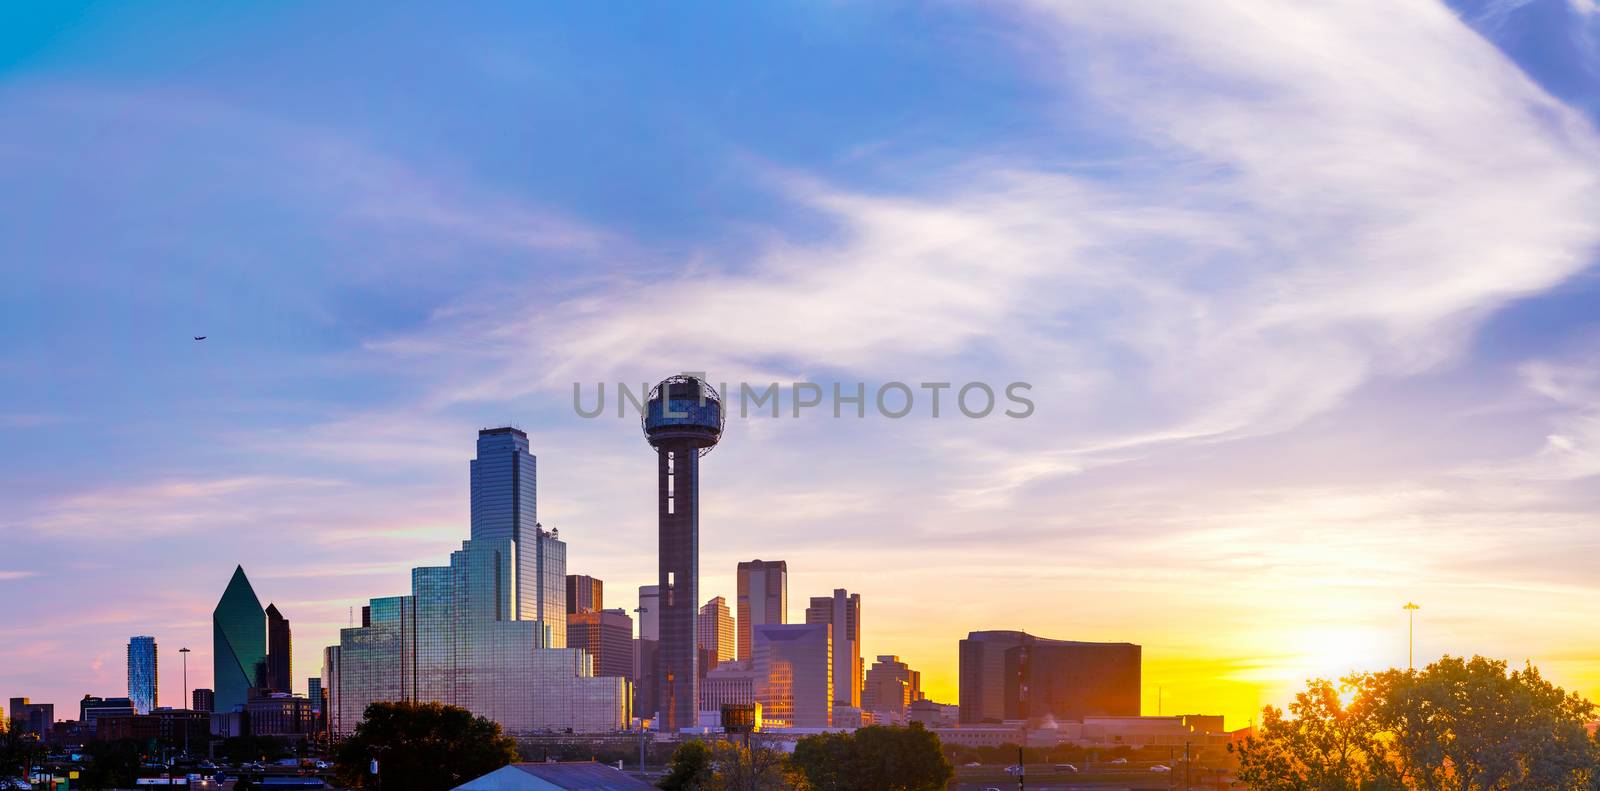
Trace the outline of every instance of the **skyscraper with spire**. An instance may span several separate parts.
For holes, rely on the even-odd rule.
[[[250,688],[262,686],[266,679],[266,618],[260,602],[242,568],[238,565],[213,613],[214,706],[217,712],[229,712],[236,706],[247,702]]]

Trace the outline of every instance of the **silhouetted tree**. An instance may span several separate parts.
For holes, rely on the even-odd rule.
[[[1506,663],[1477,657],[1469,661],[1447,656],[1419,672],[1395,670],[1349,677],[1338,684],[1324,680],[1311,681],[1285,713],[1270,706],[1265,710],[1261,732],[1238,746],[1239,778],[1259,791],[1420,789],[1458,791],[1538,791],[1600,787],[1600,751],[1583,726],[1594,714],[1594,705],[1549,683],[1531,665],[1508,673]]]
[[[713,778],[712,761],[712,750],[704,742],[697,740],[690,740],[682,743],[674,752],[668,764],[666,775],[661,778],[657,786],[668,791],[704,791],[708,789]]]
[[[518,757],[514,740],[502,734],[499,724],[461,708],[437,703],[380,702],[369,705],[354,733],[336,747],[336,775],[343,786],[354,788],[382,787],[383,791],[434,791],[451,788],[513,762]],[[368,771],[370,760],[379,760],[379,777],[373,778]]]
[[[122,739],[113,741],[94,741],[85,747],[86,764],[81,774],[79,786],[90,789],[133,788],[143,760],[143,743],[133,739]]]
[[[851,733],[828,733],[805,737],[798,742],[791,762],[796,776],[807,791],[943,791],[954,773],[936,735],[915,723],[909,727],[868,726]]]

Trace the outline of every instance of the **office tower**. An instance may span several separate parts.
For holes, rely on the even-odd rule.
[[[106,718],[132,717],[138,713],[131,698],[102,698],[86,694],[79,702],[80,708],[78,721],[88,733],[96,733],[99,719]]]
[[[812,597],[806,612],[806,624],[831,623],[834,703],[839,706],[860,707],[860,693],[862,685],[863,668],[860,652],[861,623],[860,618],[861,601],[859,594],[849,594],[843,589],[834,589],[832,597]]]
[[[814,728],[832,727],[833,705],[830,624],[801,624],[785,625],[767,624],[754,627],[752,669],[755,673],[757,697],[763,708],[763,719],[775,727]]]
[[[658,550],[660,693],[664,730],[672,731],[696,725],[698,718],[698,653],[696,645],[696,619],[698,611],[699,459],[718,443],[724,425],[719,394],[702,380],[685,374],[664,379],[651,393],[642,424],[649,443],[657,453],[658,485]]]
[[[214,693],[212,689],[208,688],[195,688],[192,692],[191,709],[195,711],[206,712],[210,712],[214,711]]]
[[[138,714],[149,714],[158,704],[158,650],[156,640],[151,636],[133,636],[129,641],[127,648],[127,669],[128,695]]]
[[[752,628],[760,624],[787,624],[787,561],[763,561],[758,559],[739,563],[737,569],[737,655],[739,659],[750,659],[752,655]]]
[[[590,576],[567,574],[566,579],[566,605],[568,614],[583,612],[596,612],[604,609],[603,582]]]
[[[718,596],[709,600],[700,610],[698,618],[698,641],[703,652],[711,661],[712,667],[735,658],[735,639],[736,629],[734,620],[724,597]]]
[[[20,734],[33,734],[44,740],[49,738],[54,724],[54,704],[47,703],[33,704],[28,697],[14,697],[9,700],[7,712],[10,718],[10,727],[15,727]]]
[[[235,571],[213,613],[214,710],[226,713],[247,702],[250,689],[261,686],[265,680],[266,638],[265,614],[251,585],[240,565]]]
[[[976,631],[959,642],[959,700],[961,724],[1023,720],[1036,721],[1047,716],[1059,721],[1080,721],[1087,716],[1138,716],[1140,711],[1141,647],[1130,643],[1099,643],[1053,640],[1015,631]]]
[[[328,728],[334,735],[349,734],[360,722],[368,704],[378,701],[435,701],[460,706],[499,723],[508,734],[527,734],[551,730],[604,731],[621,729],[627,724],[628,679],[594,675],[594,659],[578,648],[541,648],[548,637],[545,620],[515,619],[519,564],[516,544],[508,538],[468,540],[453,554],[449,567],[423,567],[412,570],[412,595],[371,599],[366,627],[341,629],[341,642],[324,653],[324,684],[328,692]]]
[[[723,705],[738,705],[758,702],[756,695],[756,685],[757,677],[755,671],[749,668],[749,663],[733,660],[729,660],[708,671],[701,680],[700,707],[701,712],[720,712]]]
[[[897,719],[904,719],[912,702],[924,699],[920,684],[920,672],[913,670],[896,655],[880,655],[864,675],[864,686],[861,705],[864,710],[895,715]]]
[[[320,676],[312,676],[307,678],[307,697],[311,702],[314,710],[320,713],[324,708],[325,702],[322,687],[322,681]]]
[[[263,686],[273,691],[289,693],[293,692],[292,683],[292,644],[290,622],[282,616],[274,604],[269,604],[265,611],[267,627],[267,675],[266,682]]]
[[[543,531],[537,519],[536,457],[530,453],[527,433],[515,428],[503,427],[479,431],[476,458],[470,462],[471,498],[471,539],[508,539],[513,542],[517,564],[511,618],[539,622],[540,647],[564,648],[566,619],[565,548],[555,531]]]
[[[660,638],[659,625],[660,606],[659,599],[659,588],[656,584],[639,587],[639,638],[658,642]]]
[[[605,622],[598,659],[606,659],[607,646],[621,663],[622,676],[596,676],[596,655],[567,645],[565,546],[555,531],[543,531],[534,516],[534,464],[525,433],[505,427],[479,432],[477,458],[472,461],[472,537],[451,554],[448,566],[413,568],[410,595],[374,599],[363,609],[362,626],[342,629],[339,644],[324,650],[322,684],[327,701],[324,712],[327,730],[333,737],[353,732],[368,705],[376,701],[434,701],[458,706],[499,723],[506,732],[515,735],[564,730],[588,732],[621,730],[628,722],[631,623],[617,624],[618,612],[601,613]]]
[[[594,675],[633,678],[633,621],[623,609],[578,612],[568,616],[568,647],[584,649],[594,660]]]

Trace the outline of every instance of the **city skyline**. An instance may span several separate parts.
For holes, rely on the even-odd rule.
[[[70,708],[84,694],[122,696],[128,636],[151,635],[168,650],[158,699],[184,700],[173,651],[189,646],[189,687],[215,688],[209,616],[235,565],[292,620],[296,692],[363,603],[411,591],[411,569],[440,563],[473,525],[463,438],[484,427],[520,425],[540,459],[541,521],[572,546],[565,567],[611,583],[607,605],[632,611],[636,588],[658,581],[656,476],[634,416],[581,417],[573,390],[699,370],[712,382],[816,384],[910,382],[920,409],[901,420],[816,409],[739,417],[703,470],[697,607],[715,594],[737,604],[736,564],[760,557],[786,560],[791,625],[811,598],[844,587],[869,608],[859,656],[899,655],[933,701],[956,702],[960,639],[980,629],[1142,646],[1141,710],[1222,714],[1241,724],[1316,676],[1407,664],[1407,602],[1415,602],[1417,665],[1446,653],[1531,661],[1563,687],[1600,699],[1600,648],[1592,638],[1599,394],[1600,17],[1583,2],[1177,3],[1166,13],[1089,0],[1070,4],[715,7],[692,21],[647,9],[624,21],[589,8],[367,11],[300,7],[177,9],[40,4],[0,32],[0,237],[8,241],[0,292],[0,600],[29,603],[0,612],[0,692]],[[1032,383],[1030,418],[929,416],[925,383]],[[425,73],[412,41],[432,41]]]

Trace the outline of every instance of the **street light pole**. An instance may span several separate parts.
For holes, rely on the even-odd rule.
[[[192,709],[191,695],[187,683],[187,657],[191,650],[186,647],[180,648],[179,652],[182,657],[182,682],[184,691],[183,695],[182,708]],[[189,756],[189,732],[192,722],[184,721],[184,756]]]
[[[1414,614],[1416,610],[1420,609],[1420,606],[1412,602],[1409,602],[1402,608],[1408,612],[1408,670],[1414,670]]]

